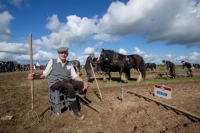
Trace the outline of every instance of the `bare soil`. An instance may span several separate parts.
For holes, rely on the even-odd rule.
[[[88,89],[87,98],[91,101],[91,105],[97,109],[100,113],[86,106],[81,107],[81,112],[85,115],[85,119],[81,121],[75,119],[71,111],[65,111],[62,115],[58,116],[51,113],[49,109],[48,92],[47,79],[34,81],[34,107],[32,112],[31,105],[30,81],[26,79],[28,72],[11,72],[9,73],[0,73],[0,117],[3,118],[7,115],[10,116],[14,116],[9,120],[0,120],[0,133],[78,133],[142,133],[185,133],[200,133],[200,121],[192,117],[187,116],[176,111],[157,104],[152,101],[148,101],[140,97],[127,93],[127,91],[131,91],[170,105],[182,110],[186,111],[196,116],[200,116],[200,81],[197,82],[168,83],[164,85],[172,88],[172,99],[164,99],[153,95],[154,85],[140,85],[124,86],[124,97],[123,101],[119,101],[120,87],[104,88],[100,88],[104,101],[102,103],[94,92],[99,90],[90,88]],[[147,75],[149,79],[151,76]],[[101,84],[102,80],[98,82]]]

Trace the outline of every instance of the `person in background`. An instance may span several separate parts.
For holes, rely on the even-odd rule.
[[[182,70],[183,70],[185,66],[186,66],[188,70],[185,72],[187,73],[189,77],[193,77],[194,75],[194,68],[193,64],[189,63],[190,62],[181,61],[182,65]]]
[[[100,58],[100,57],[96,58],[93,58],[94,66],[94,72],[98,74],[103,74],[102,70],[101,72],[100,61],[99,62]]]
[[[169,61],[163,60],[162,61],[165,65],[166,63],[166,73],[168,72],[168,68],[170,72],[170,76],[173,78],[176,78],[175,69],[175,64]]]
[[[83,98],[86,94],[86,91],[88,87],[88,83],[84,81],[81,77],[77,75],[70,61],[66,60],[66,59],[68,56],[68,48],[66,47],[61,47],[57,50],[58,54],[58,58],[49,60],[45,70],[44,70],[42,74],[36,74],[32,73],[28,74],[28,79],[31,80],[38,79],[42,79],[46,77],[48,77],[48,84],[51,90],[59,90],[60,92],[65,94],[70,103],[71,108],[76,118],[80,120],[84,119],[84,114],[83,116],[79,110],[78,105],[78,103],[76,97],[76,90]]]
[[[93,64],[93,60],[92,60],[94,56],[94,53],[92,53],[87,57],[86,62],[84,68],[85,68],[87,77],[86,80],[88,82],[90,82],[90,79],[92,75],[92,69],[90,65],[91,62],[91,66]]]

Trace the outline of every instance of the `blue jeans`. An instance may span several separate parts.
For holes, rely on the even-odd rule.
[[[91,69],[86,69],[86,73],[88,78],[88,81],[92,75]]]

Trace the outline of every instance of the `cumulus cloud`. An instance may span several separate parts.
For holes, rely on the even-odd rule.
[[[15,54],[23,54],[28,55],[29,53],[29,44],[25,43],[26,44],[20,43],[12,43],[4,42],[0,42],[0,48],[1,46],[0,52],[3,52]],[[34,46],[33,51],[33,53],[37,53],[40,48],[39,46]]]
[[[190,53],[186,56],[180,56],[174,59],[177,61],[181,62],[182,60],[193,63],[199,63],[200,62],[200,58],[198,57],[200,57],[200,53],[196,52],[192,52],[194,53]]]
[[[150,54],[148,54],[136,47],[133,49],[136,50],[132,53],[135,54],[142,56],[146,63],[154,63],[159,64],[160,63],[162,59],[156,55]]]
[[[134,54],[137,54],[143,56],[146,54],[145,52],[140,50],[140,49],[136,47],[134,48],[135,50]]]
[[[200,5],[194,0],[171,1],[165,0],[160,1],[158,0],[144,1],[146,0],[131,0],[125,4],[119,1],[112,3],[108,9],[106,14],[101,18],[98,24],[99,30],[98,34],[109,33],[109,36],[115,35],[120,36],[124,36],[132,34],[133,35],[137,35],[145,39],[149,43],[159,41],[163,41],[170,45],[174,44],[185,45],[188,47],[195,46],[200,46],[200,40],[199,36],[200,32],[200,26],[198,26],[200,21]]]
[[[67,16],[67,22],[65,23],[60,23],[57,17],[57,15],[51,15],[53,16],[48,18],[49,22],[46,25],[47,28],[53,32],[50,35],[46,36],[44,36],[40,39],[35,40],[35,43],[41,45],[46,46],[51,49],[57,49],[58,47],[65,46],[69,47],[73,44],[79,44],[81,45],[87,43],[89,39],[91,34],[95,33],[95,32],[97,29],[95,25],[96,21],[97,21],[96,17],[90,19],[86,17],[81,18],[75,15]]]
[[[169,54],[167,56],[169,59],[173,57],[171,56],[173,55]]]
[[[50,22],[46,24],[46,28],[54,32],[58,31],[60,27],[60,21],[58,19],[57,15],[53,14],[55,15],[52,15],[52,17],[47,18],[49,21]]]
[[[121,37],[117,35],[113,35],[105,33],[98,33],[94,35],[93,38],[93,39],[97,40],[110,41],[116,41],[121,39]]]
[[[79,58],[83,62],[89,53],[93,52],[96,54],[100,54],[97,52],[105,41],[116,41],[126,36],[138,36],[146,40],[147,43],[163,41],[168,45],[172,45],[176,44],[180,45],[184,45],[188,47],[196,46],[200,46],[200,28],[199,24],[200,20],[200,6],[199,1],[193,0],[183,0],[179,1],[159,0],[130,0],[126,3],[116,1],[111,3],[106,12],[101,18],[94,16],[93,18],[81,17],[74,15],[66,16],[66,22],[62,22],[58,19],[58,15],[54,14],[47,18],[48,22],[45,26],[51,32],[49,35],[45,35],[40,38],[33,40],[34,48],[34,59],[42,59],[38,57],[43,57],[45,60],[51,58],[39,48],[44,47],[51,49],[56,49],[62,46],[80,45],[87,44],[91,38],[100,42],[92,47],[87,47],[82,54],[86,54],[78,58],[72,51],[70,58],[68,59]],[[0,50],[1,58],[14,53],[15,55],[8,58],[15,58],[16,54],[18,54],[20,59],[28,59],[28,44],[14,43],[8,43],[9,39],[13,36],[9,27],[11,22],[14,18],[9,12],[5,11],[0,14],[0,41],[2,41],[0,44],[1,49]],[[146,62],[160,62],[160,57],[152,54],[148,54],[136,47],[135,48],[133,53],[143,56]],[[195,52],[186,56],[174,57],[174,61],[186,60],[197,61],[199,60],[199,53]],[[20,7],[22,0],[7,0],[13,5]],[[126,50],[121,48],[119,52],[126,54]],[[2,9],[6,6],[0,3],[0,9]],[[171,59],[172,55],[168,54],[167,58]]]
[[[96,52],[98,51],[101,46],[102,46],[103,42],[97,42],[99,43],[95,44],[93,48],[92,47],[88,47],[84,50],[83,54],[88,55],[92,53],[98,54]]]
[[[10,22],[13,18],[14,19],[14,17],[12,17],[12,16],[9,12],[5,11],[2,13],[0,13],[0,41],[5,41],[9,40],[12,36],[11,32],[9,28]]]
[[[119,49],[119,53],[126,55],[127,53],[127,51],[125,49],[121,48]]]

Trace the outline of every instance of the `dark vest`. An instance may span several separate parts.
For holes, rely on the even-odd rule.
[[[49,75],[48,76],[48,83],[49,87],[50,87],[57,82],[59,78],[62,79],[68,80],[71,79],[71,63],[70,61],[66,61],[65,66],[64,64],[64,68],[59,61],[59,63],[57,63],[57,59],[53,59],[52,69]]]

